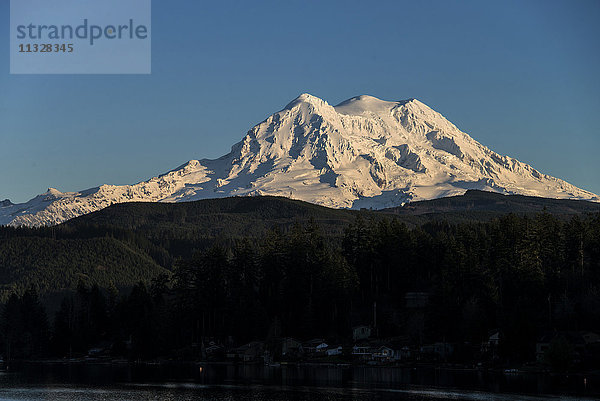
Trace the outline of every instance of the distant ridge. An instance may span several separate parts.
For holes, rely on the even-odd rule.
[[[160,233],[147,235],[163,237],[170,231],[193,233],[207,237],[237,237],[260,236],[273,227],[286,228],[298,223],[307,224],[314,222],[333,235],[342,235],[345,227],[356,219],[359,214],[368,218],[378,218],[388,216],[396,216],[410,225],[417,225],[433,220],[460,221],[484,221],[510,213],[533,215],[544,211],[557,216],[568,216],[591,213],[600,213],[600,203],[572,200],[562,200],[516,195],[506,195],[470,189],[463,195],[409,203],[401,207],[368,211],[333,209],[283,197],[263,196],[222,198],[172,204],[140,202],[117,204],[102,210],[67,221],[59,226],[75,230],[86,227],[113,228]]]
[[[600,213],[600,204],[595,202],[559,199],[552,199],[520,195],[505,195],[487,191],[469,190],[463,195],[441,198],[432,200],[411,202],[399,207],[384,209],[380,212],[414,216],[429,214],[460,213],[492,212],[496,214],[506,214],[510,213],[525,214],[532,214],[544,212],[556,215],[569,215],[589,213]]]

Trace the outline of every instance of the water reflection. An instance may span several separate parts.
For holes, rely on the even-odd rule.
[[[133,385],[129,387],[115,387],[99,388],[81,387],[77,388],[59,387],[42,388],[38,387],[22,388],[0,388],[0,400],[13,401],[19,400],[82,401],[162,400],[167,401],[185,400],[192,401],[252,401],[319,401],[360,400],[371,401],[405,400],[409,401],[424,400],[432,401],[445,400],[497,401],[506,400],[539,401],[541,397],[474,392],[468,392],[418,389],[396,390],[366,389],[297,388],[268,386],[201,386],[190,384],[167,384],[163,385]],[[583,398],[561,397],[544,397],[544,399],[581,400]]]
[[[558,377],[536,374],[507,375],[500,373],[422,368],[417,369],[403,368],[316,366],[282,366],[277,368],[252,365],[201,365],[193,364],[129,365],[91,364],[81,365],[25,365],[17,372],[0,374],[0,400],[81,400],[86,401],[135,400],[180,400],[203,401],[250,400],[262,401],[409,400],[541,400],[534,394],[571,393],[573,399],[583,399],[598,393],[598,377],[587,377],[587,387],[583,389],[583,378],[578,376]],[[532,396],[515,396],[508,393],[528,393]],[[544,397],[543,399],[569,399],[569,397]]]

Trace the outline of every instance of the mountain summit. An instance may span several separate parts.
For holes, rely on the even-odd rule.
[[[515,159],[497,154],[462,132],[440,114],[418,100],[386,101],[367,95],[357,96],[334,106],[317,97],[303,93],[282,109],[254,127],[225,155],[217,159],[193,160],[165,174],[137,184],[121,186],[105,185],[79,192],[63,193],[53,188],[22,205],[3,202],[0,206],[0,224],[36,226],[55,224],[117,203],[133,201],[176,202],[231,196],[278,195],[336,208],[383,208],[401,205],[409,201],[430,199],[462,194],[469,189],[485,190],[508,194],[519,194],[553,198],[600,201],[598,196],[559,179],[540,173],[532,167]]]

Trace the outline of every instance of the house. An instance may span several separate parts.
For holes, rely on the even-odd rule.
[[[488,345],[491,347],[498,347],[500,340],[500,332],[497,330],[495,330],[491,332],[489,337],[488,340]]]
[[[384,346],[393,350],[391,358],[396,361],[410,359],[411,353],[409,346],[410,342],[409,336],[397,336],[385,339],[382,343],[378,344],[380,346]]]
[[[368,339],[371,335],[371,326],[361,325],[353,327],[353,340],[355,341],[364,340]]]
[[[109,355],[111,349],[113,345],[112,343],[105,341],[103,341],[92,348],[88,350],[87,356],[90,358],[100,357]]]
[[[213,341],[210,341],[208,345],[204,349],[204,355],[208,358],[214,359],[215,358],[222,357],[224,349],[224,346]]]
[[[488,332],[488,337],[487,341],[484,340],[481,344],[480,351],[483,353],[491,352],[495,352],[498,348],[500,341],[501,336],[500,331],[496,329]]]
[[[352,355],[361,359],[371,359],[371,346],[367,344],[357,344],[353,346],[352,351]]]
[[[408,346],[404,346],[399,349],[394,349],[393,359],[397,361],[406,360],[411,358],[412,354],[410,349]]]
[[[236,361],[249,362],[258,362],[263,357],[264,351],[264,343],[256,341],[254,341],[236,348],[230,349],[226,354],[227,359],[232,359]]]
[[[109,352],[110,351],[106,349],[101,347],[95,347],[97,348],[92,348],[88,350],[87,356],[90,358],[99,357],[107,355]]]
[[[327,343],[323,342],[316,346],[316,351],[317,353],[322,352],[326,352],[329,346]]]
[[[600,337],[597,333],[589,332],[582,332],[581,335],[583,338],[586,344],[587,345],[591,344],[600,343]]]
[[[575,332],[550,332],[541,336],[536,343],[536,359],[541,362],[545,360],[545,356],[546,352],[550,347],[554,341],[565,340],[573,350],[573,356],[578,355],[580,356],[585,354],[586,340],[585,333]],[[592,339],[594,336],[588,335],[587,339]]]
[[[325,352],[328,348],[329,347],[327,343],[322,339],[314,339],[304,343],[303,346],[305,352],[311,354],[322,352]]]
[[[334,356],[341,355],[343,350],[342,346],[338,346],[333,346],[327,349],[326,352],[327,356]]]
[[[386,346],[380,346],[372,351],[371,354],[372,359],[378,361],[382,362],[386,361],[390,361],[393,359],[394,355],[394,351],[393,349]]]
[[[298,355],[304,352],[303,346],[301,342],[291,337],[281,339],[281,353],[283,356],[290,355]]]

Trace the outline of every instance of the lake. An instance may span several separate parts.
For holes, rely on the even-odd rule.
[[[208,365],[186,364],[159,365],[95,364],[28,364],[13,372],[0,374],[0,400],[102,401],[141,400],[231,401],[235,400],[274,401],[399,400],[534,400],[549,399],[572,400],[593,399],[595,393],[589,386],[597,386],[597,378],[587,379],[585,386],[577,386],[578,376],[560,378],[546,375],[514,375],[499,373],[418,368],[307,366],[293,366],[271,367],[244,365]]]

